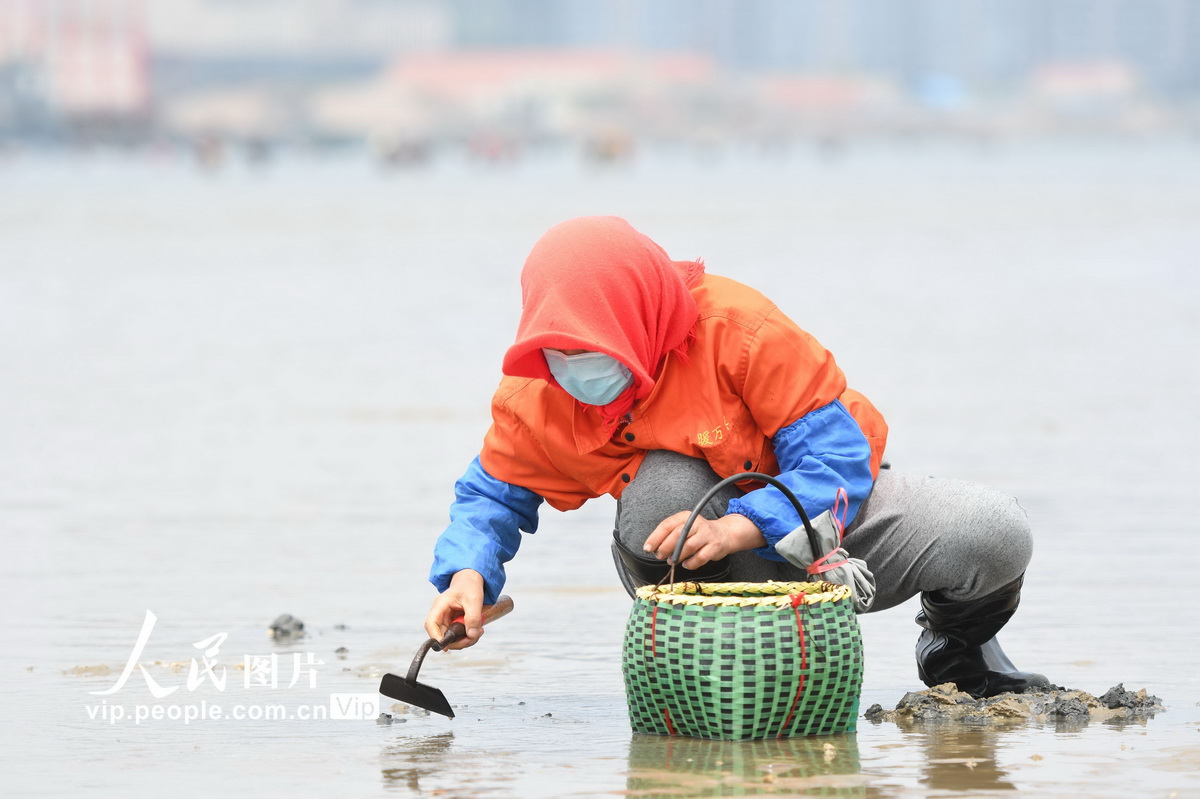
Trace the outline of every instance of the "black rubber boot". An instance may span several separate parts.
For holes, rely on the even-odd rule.
[[[1006,692],[1022,693],[1026,691],[1049,688],[1050,683],[1044,675],[1019,671],[1005,655],[995,636],[1017,610],[1024,575],[988,596],[968,601],[953,601],[945,598],[938,592],[925,592],[921,598],[922,610],[916,617],[917,624],[925,628],[917,641],[916,654],[919,678],[929,687],[952,681],[960,690],[980,699]]]

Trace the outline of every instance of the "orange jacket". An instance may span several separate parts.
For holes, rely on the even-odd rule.
[[[706,274],[691,291],[699,310],[695,339],[684,360],[674,353],[667,354],[652,393],[634,405],[626,423],[609,438],[598,410],[580,403],[559,388],[541,379],[504,377],[492,401],[493,422],[480,453],[481,464],[494,478],[532,490],[560,510],[576,509],[588,499],[605,493],[619,498],[648,450],[663,449],[706,460],[721,478],[743,471],[779,472],[771,440],[775,433],[838,399],[851,414],[870,445],[871,477],[877,476],[887,436],[887,426],[882,416],[862,394],[847,388],[845,377],[831,354],[759,292],[727,278]]]

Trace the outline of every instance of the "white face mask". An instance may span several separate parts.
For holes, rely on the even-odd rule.
[[[615,400],[634,382],[631,371],[620,362],[604,353],[588,352],[569,356],[556,350],[542,349],[544,356],[551,373],[562,388],[578,400],[589,405],[605,405]]]

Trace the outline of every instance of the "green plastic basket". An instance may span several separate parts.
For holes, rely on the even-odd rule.
[[[631,723],[635,732],[730,740],[834,734],[855,731],[863,670],[861,634],[849,587],[823,582],[687,583],[639,588],[626,626],[622,663]]]

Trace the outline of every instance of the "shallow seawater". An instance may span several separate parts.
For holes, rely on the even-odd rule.
[[[829,163],[802,153],[775,163],[741,155],[710,165],[667,154],[607,173],[550,160],[485,171],[447,163],[423,172],[380,174],[356,162],[283,160],[262,170],[202,174],[179,162],[7,160],[0,166],[0,671],[7,694],[0,730],[6,795],[252,793],[257,795],[640,796],[820,795],[878,797],[1044,795],[1185,797],[1200,794],[1200,557],[1195,470],[1200,408],[1200,146],[1184,142],[967,147],[866,148]],[[607,547],[614,504],[605,498],[567,515],[549,511],[508,571],[516,608],[468,652],[429,655],[420,679],[443,690],[458,713],[454,720],[395,709],[397,722],[378,725],[370,700],[384,671],[403,671],[422,640],[430,546],[444,523],[452,487],[487,429],[487,401],[519,310],[519,263],[546,226],[584,212],[623,214],[680,258],[704,256],[710,270],[758,286],[836,353],[851,382],[882,409],[892,427],[888,454],[896,468],[987,482],[1018,496],[1033,522],[1038,543],[1020,611],[1001,637],[1015,662],[1097,695],[1118,682],[1161,696],[1167,711],[1140,724],[903,727],[861,720],[856,735],[735,743],[632,735],[625,712],[619,650],[628,601],[615,583]],[[863,618],[867,668],[861,706],[894,704],[917,684],[912,656],[915,604]],[[150,611],[157,618],[139,658],[163,699],[138,669],[111,695]],[[305,620],[306,637],[273,641],[266,626],[282,612]],[[356,720],[328,719],[335,702]]]

